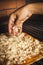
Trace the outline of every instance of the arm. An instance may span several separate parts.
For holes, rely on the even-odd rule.
[[[17,21],[17,23],[21,23],[26,22],[24,21],[33,15],[31,14],[43,14],[43,3],[31,3],[33,4],[29,4],[24,7],[23,8],[20,14],[20,11],[19,13],[20,15],[18,16],[20,16]],[[19,22],[20,21],[22,22]]]
[[[15,13],[12,14],[10,17],[10,20],[9,20],[9,32],[11,33],[10,31],[13,31],[12,28],[14,27],[14,29],[17,29],[15,28],[17,26],[17,28],[19,27],[22,28],[22,24],[23,24],[23,22],[25,22],[25,20],[29,19],[32,16],[32,14],[43,14],[43,3],[32,3],[32,4],[29,4],[25,6],[24,7],[16,11]],[[14,22],[16,18],[18,19],[16,20],[16,26],[14,26]],[[18,17],[18,18],[17,17]],[[20,29],[21,30],[21,29]]]
[[[43,3],[33,3],[35,4],[30,4],[31,6],[30,7],[34,15],[35,14],[43,14]],[[26,6],[29,8],[29,5]]]

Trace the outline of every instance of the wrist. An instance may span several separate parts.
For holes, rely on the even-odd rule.
[[[27,7],[29,12],[32,14],[30,15],[34,14],[34,8],[35,10],[34,5],[35,4],[29,4],[25,7]]]

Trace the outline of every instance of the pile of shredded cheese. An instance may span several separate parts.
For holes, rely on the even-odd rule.
[[[30,59],[35,56],[39,54],[41,51],[42,45],[41,47],[40,41],[37,40],[32,38],[31,36],[24,36],[24,34],[19,35],[21,36],[14,36],[8,37],[5,35],[0,35],[0,61],[4,61],[4,59],[5,59],[9,60],[7,61],[7,65],[20,64],[26,63],[26,61],[25,61],[28,57]]]

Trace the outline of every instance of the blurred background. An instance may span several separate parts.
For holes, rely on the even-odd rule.
[[[8,15],[14,11],[18,8],[24,5],[25,4],[25,0],[0,0],[0,17]]]

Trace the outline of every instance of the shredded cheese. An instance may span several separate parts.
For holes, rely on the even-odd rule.
[[[0,35],[0,61],[3,61],[5,59],[9,60],[7,61],[7,65],[20,64],[26,63],[25,59],[26,60],[28,57],[30,59],[35,56],[39,54],[41,51],[42,46],[41,45],[39,40],[35,39],[34,39],[30,36],[31,37],[27,36],[24,36],[26,35],[22,34],[19,36],[14,36],[8,37],[5,35]],[[42,50],[42,52],[43,52],[43,51]]]

